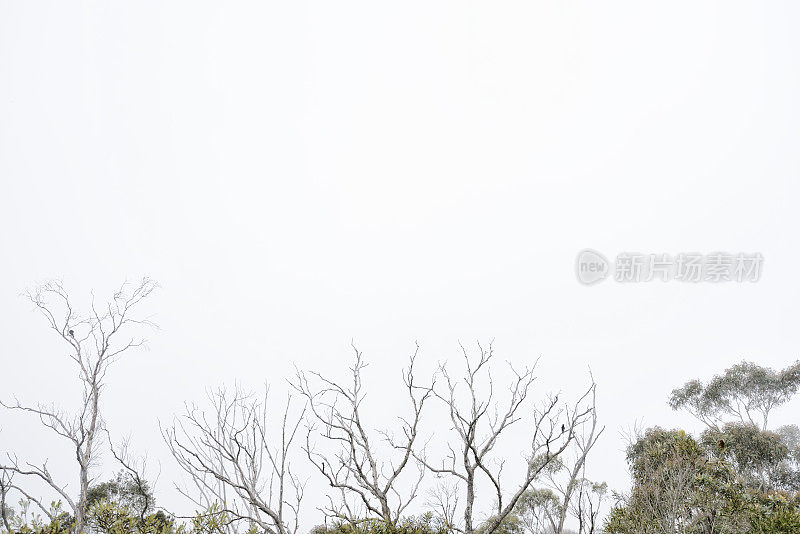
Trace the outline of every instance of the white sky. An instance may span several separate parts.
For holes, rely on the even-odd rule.
[[[800,155],[800,44],[797,2],[573,2],[268,2],[210,4],[203,2],[0,2],[0,7],[0,293],[0,396],[69,403],[74,372],[20,291],[38,281],[60,276],[76,297],[107,293],[122,280],[148,274],[163,286],[151,304],[161,329],[151,337],[150,350],[125,359],[111,372],[104,405],[112,432],[132,435],[132,446],[163,463],[158,495],[167,506],[186,506],[169,487],[176,474],[158,432],[157,420],[169,421],[186,400],[201,400],[205,387],[237,381],[253,387],[268,379],[280,392],[293,365],[335,373],[349,357],[352,338],[372,362],[375,417],[389,410],[397,392],[384,392],[418,339],[426,366],[458,355],[458,342],[494,339],[498,357],[521,365],[541,356],[542,388],[575,392],[593,369],[606,433],[594,456],[591,473],[620,490],[628,485],[620,433],[635,424],[698,427],[666,406],[669,391],[691,377],[707,378],[742,358],[781,368],[798,357]],[[603,284],[585,288],[574,279],[574,255],[587,246],[613,257],[619,252],[761,252],[766,259],[762,280],[755,284]],[[69,456],[28,419],[0,412],[0,449],[21,451],[34,460],[50,455],[54,470],[68,471]],[[798,402],[777,418],[790,421]]]

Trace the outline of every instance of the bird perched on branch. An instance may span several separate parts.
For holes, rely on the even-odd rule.
[[[565,426],[563,423],[561,426],[561,432],[564,433],[565,431]]]
[[[69,336],[74,338],[74,330],[70,329],[68,332]]]
[[[720,439],[718,444],[720,449],[724,449],[725,447],[725,443],[723,439]]]

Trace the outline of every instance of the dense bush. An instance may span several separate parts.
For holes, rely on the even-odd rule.
[[[800,497],[789,492],[764,488],[754,477],[754,472],[760,472],[765,464],[778,465],[786,458],[775,438],[754,428],[745,430],[739,427],[728,427],[725,436],[747,436],[746,440],[732,441],[730,447],[718,433],[706,432],[700,442],[682,430],[650,429],[629,447],[627,457],[634,483],[631,492],[614,507],[606,521],[605,528],[607,533],[668,533],[672,532],[699,533],[800,532]],[[765,447],[777,453],[760,455],[746,449],[751,446]]]
[[[341,522],[329,527],[322,525],[313,528],[310,534],[448,534],[450,530],[444,521],[430,513],[414,517],[405,517],[394,525],[381,520],[371,519],[355,522]]]

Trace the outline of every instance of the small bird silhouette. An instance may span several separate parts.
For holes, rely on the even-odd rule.
[[[719,447],[720,449],[724,449],[725,447],[725,443],[723,439],[720,439],[719,442]]]
[[[561,426],[561,431],[562,433],[565,432],[565,426],[563,423]]]
[[[70,336],[74,338],[74,330],[70,329],[68,332]]]

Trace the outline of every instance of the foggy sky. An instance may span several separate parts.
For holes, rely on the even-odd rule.
[[[798,358],[800,182],[800,44],[797,3],[677,2],[659,6],[635,2],[292,2],[212,3],[200,2],[0,2],[0,296],[0,396],[75,406],[75,375],[63,349],[19,293],[38,282],[58,277],[85,306],[93,289],[101,299],[124,280],[150,275],[162,286],[148,305],[160,330],[150,333],[149,349],[128,356],[110,371],[104,403],[109,429],[161,465],[157,492],[162,504],[185,512],[191,508],[171,488],[178,475],[157,428],[215,384],[271,385],[279,401],[295,365],[343,377],[352,339],[365,354],[375,387],[369,409],[376,427],[401,398],[399,370],[417,340],[427,373],[440,361],[459,358],[459,343],[494,340],[497,357],[521,366],[540,357],[538,391],[578,392],[591,370],[598,383],[598,409],[607,429],[589,466],[591,476],[622,490],[628,485],[622,434],[638,424],[700,429],[688,416],[669,411],[668,392],[690,378],[708,378],[743,358],[781,368]],[[584,287],[574,277],[574,256],[587,246],[605,253],[760,252],[766,261],[760,282],[747,284],[613,283]],[[49,456],[53,472],[71,474],[70,453],[60,442],[23,415],[0,412],[0,451],[15,450],[36,461]],[[776,424],[796,417],[798,402],[779,411]],[[106,456],[101,478],[116,469]]]

